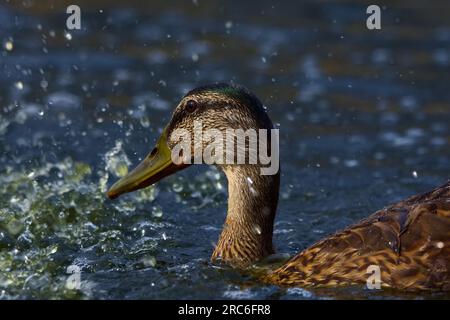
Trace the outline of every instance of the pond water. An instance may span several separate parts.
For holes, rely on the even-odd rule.
[[[249,87],[268,106],[268,113],[280,129],[282,184],[274,238],[277,252],[295,254],[317,240],[393,202],[444,183],[449,178],[450,106],[450,1],[397,1],[382,8],[382,30],[370,32],[365,26],[366,8],[362,1],[316,1],[246,4],[241,1],[184,1],[179,3],[126,1],[77,0],[82,12],[82,31],[65,30],[65,1],[4,1],[0,6],[0,201],[0,299],[27,298],[136,299],[259,298],[282,299],[387,298],[440,298],[446,294],[410,295],[398,292],[352,288],[319,290],[285,289],[258,283],[238,272],[211,265],[209,259],[225,218],[227,193],[225,176],[212,167],[195,166],[142,191],[111,201],[104,196],[108,186],[149,152],[181,96],[190,88],[217,81],[233,81]],[[74,291],[67,280],[73,270],[79,270],[80,288]]]

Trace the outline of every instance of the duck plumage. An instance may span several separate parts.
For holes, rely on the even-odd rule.
[[[300,253],[266,277],[266,281],[283,286],[328,286],[362,284],[366,283],[370,274],[370,266],[380,267],[380,286],[408,290],[450,290],[450,181],[444,185],[430,192],[415,196],[376,212],[363,220],[318,242]]]

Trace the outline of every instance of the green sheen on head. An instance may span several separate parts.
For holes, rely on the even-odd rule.
[[[258,98],[246,88],[243,86],[234,84],[218,83],[207,85],[198,87],[190,91],[186,94],[184,98],[193,95],[201,95],[210,93],[214,93],[218,94],[223,95],[232,99],[236,100],[253,105],[257,107],[262,107],[262,104]]]

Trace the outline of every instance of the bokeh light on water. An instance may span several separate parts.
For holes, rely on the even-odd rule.
[[[111,202],[105,199],[106,188],[149,152],[180,97],[191,88],[206,83],[231,80],[246,85],[263,100],[281,135],[282,188],[275,230],[275,245],[280,253],[296,253],[322,237],[357,220],[390,203],[441,184],[448,178],[450,129],[450,71],[450,2],[397,1],[383,9],[383,30],[374,32],[365,29],[365,2],[315,1],[249,4],[228,0],[226,5],[213,1],[178,2],[154,1],[147,5],[140,1],[76,1],[82,10],[82,31],[65,30],[66,8],[70,1],[2,1],[0,9],[0,298],[261,298],[303,299],[338,297],[406,297],[398,292],[373,292],[357,289],[310,291],[296,288],[287,290],[259,284],[234,271],[211,266],[208,261],[226,213],[226,180],[217,170],[203,166],[194,167],[149,188]],[[73,266],[82,271],[79,290],[66,285]]]

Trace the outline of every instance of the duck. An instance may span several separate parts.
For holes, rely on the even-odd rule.
[[[283,287],[334,287],[375,284],[380,288],[389,288],[407,291],[424,290],[450,291],[450,180],[443,185],[423,194],[416,195],[386,207],[355,223],[322,239],[259,277],[262,282]],[[195,146],[186,152],[178,150],[178,158],[173,156],[179,137],[174,134],[180,130],[185,130],[193,136],[194,121],[201,121],[205,129],[213,129],[223,132],[228,128],[258,129],[274,130],[266,108],[257,97],[246,88],[237,84],[216,83],[195,88],[184,95],[174,110],[172,116],[153,149],[137,167],[113,184],[107,192],[109,198],[114,199],[123,194],[150,186],[166,177],[195,164],[190,161],[195,155]],[[254,163],[239,163],[231,162],[214,164],[223,172],[228,182],[228,207],[225,222],[211,257],[212,263],[222,263],[238,269],[245,269],[274,255],[273,232],[279,194],[281,166],[274,174],[261,175],[261,169],[265,164],[258,160]],[[266,144],[267,152],[271,153],[272,145]]]

